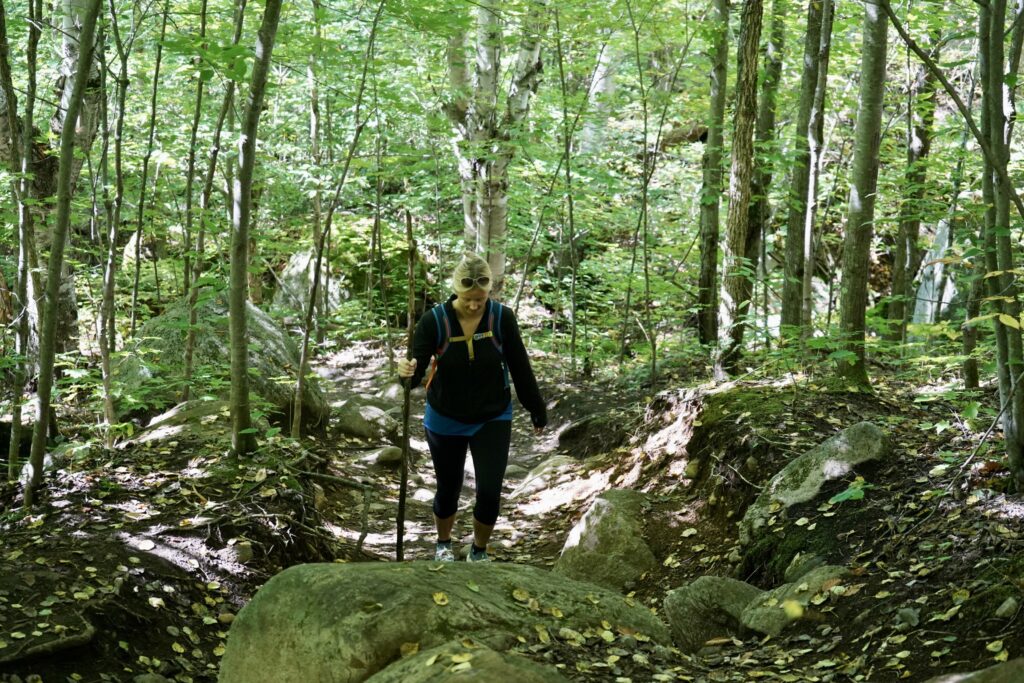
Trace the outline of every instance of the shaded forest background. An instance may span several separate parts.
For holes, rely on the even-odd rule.
[[[505,300],[528,322],[533,346],[562,357],[565,376],[621,374],[653,388],[665,377],[812,372],[850,386],[867,386],[876,372],[947,384],[971,415],[1001,416],[1009,468],[1022,481],[1018,420],[1024,415],[1024,398],[1015,389],[1021,352],[1016,259],[1018,239],[1014,103],[1022,33],[1018,10],[953,2],[867,3],[718,2],[516,3],[304,3],[132,2],[62,2],[6,2],[0,128],[4,135],[2,306],[6,404],[18,409],[34,389],[52,403],[91,406],[90,436],[110,444],[134,430],[132,419],[163,407],[153,384],[185,397],[232,388],[239,453],[254,448],[245,379],[241,299],[265,309],[313,347],[384,337],[391,348],[406,322],[411,288],[416,312],[445,296],[449,269],[462,248],[477,249],[490,258]],[[139,326],[177,304],[189,307],[191,329],[203,326],[202,303],[231,298],[232,363],[199,365],[128,386],[116,376],[122,354],[146,354]],[[301,289],[316,291],[288,292],[281,275],[301,255],[310,262]],[[1000,391],[996,403],[969,392],[993,381]],[[68,107],[81,108],[69,132]],[[80,49],[85,28],[94,51]]]

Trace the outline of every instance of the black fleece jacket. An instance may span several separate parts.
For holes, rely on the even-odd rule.
[[[450,342],[446,351],[438,360],[436,374],[430,383],[427,396],[430,406],[440,414],[467,424],[486,422],[502,414],[507,408],[511,395],[503,363],[507,367],[520,402],[529,411],[534,427],[544,427],[547,423],[547,412],[512,310],[505,306],[500,319],[500,331],[494,330],[503,347],[502,354],[489,338],[474,341],[474,360],[469,360],[469,348],[467,342]],[[420,318],[414,333],[413,356],[418,363],[410,385],[414,389],[422,381],[438,348],[438,327],[433,311],[429,310]],[[451,337],[462,336],[462,329],[452,304],[456,298],[453,294],[444,305],[451,328]],[[497,302],[487,300],[488,307],[476,329],[477,334],[488,332],[488,315],[493,309],[498,326]]]

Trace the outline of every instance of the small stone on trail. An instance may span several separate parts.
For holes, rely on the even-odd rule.
[[[1009,618],[1016,614],[1019,608],[1019,603],[1015,598],[1011,596],[1004,601],[995,612],[996,617],[1001,618]]]
[[[234,550],[234,558],[236,562],[243,564],[250,562],[254,556],[251,542],[244,541],[237,543],[233,546]]]
[[[517,465],[510,465],[506,468],[505,475],[506,478],[513,478],[520,479],[524,477],[528,474],[527,470]]]

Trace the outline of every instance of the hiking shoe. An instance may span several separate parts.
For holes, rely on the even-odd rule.
[[[437,544],[435,552],[435,561],[440,562],[455,562],[455,556],[451,544]]]
[[[467,552],[466,562],[489,562],[491,561],[487,554],[486,550],[475,552],[471,546]]]

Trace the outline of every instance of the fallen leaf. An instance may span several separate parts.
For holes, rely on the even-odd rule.
[[[433,600],[437,605],[442,606],[449,604],[449,599],[446,593],[442,592],[434,592],[433,595]]]

